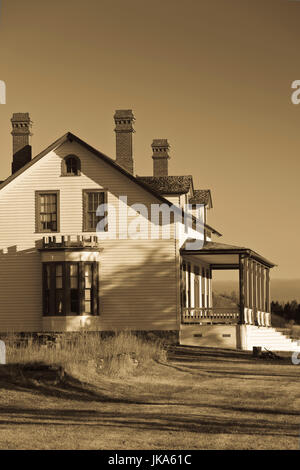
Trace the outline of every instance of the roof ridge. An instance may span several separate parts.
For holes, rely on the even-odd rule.
[[[72,132],[68,131],[61,137],[55,141],[26,164],[21,168],[10,176],[0,184],[0,191],[8,184],[33,165],[48,153],[64,143],[67,140],[71,141],[75,141],[86,148],[92,153],[96,155],[99,158],[101,158],[126,176],[147,191],[151,193],[154,197],[158,199],[162,202],[172,207],[172,203],[162,196],[158,191],[154,189],[148,184],[140,180],[140,178],[133,175],[116,163],[116,161],[104,154],[100,151],[96,149],[78,137],[74,134]],[[216,230],[211,228],[217,235],[221,236],[221,234]]]

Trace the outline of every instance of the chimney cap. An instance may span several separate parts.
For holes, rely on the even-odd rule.
[[[11,121],[22,122],[24,121],[31,122],[30,116],[28,112],[26,113],[13,113],[13,115]]]
[[[133,113],[131,109],[125,110],[121,109],[123,110],[116,110],[114,116],[115,119],[126,119],[124,118],[131,119],[135,119]]]
[[[167,139],[153,139],[153,141],[151,145],[152,148],[157,147],[162,147],[168,149],[170,148],[170,146]]]

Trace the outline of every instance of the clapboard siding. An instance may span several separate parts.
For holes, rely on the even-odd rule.
[[[66,142],[54,151],[50,152],[3,188],[0,193],[0,331],[39,331],[42,327],[41,255],[34,246],[44,235],[35,232],[35,190],[60,190],[60,235],[90,235],[82,232],[83,224],[82,189],[101,189],[107,190],[107,201],[118,212],[120,195],[127,196],[129,205],[136,203],[144,203],[150,212],[151,203],[161,204],[160,200],[100,159],[76,142]],[[174,329],[178,326],[177,259],[176,245],[173,226],[166,225],[160,228],[160,234],[171,229],[171,238],[167,240],[138,239],[134,240],[102,240],[100,256],[100,307],[101,329],[121,328],[152,329]],[[71,153],[77,155],[81,160],[81,177],[61,177],[61,159]],[[109,230],[114,225],[110,213],[109,222]],[[151,226],[141,232],[146,236]],[[120,219],[125,220],[123,214]]]

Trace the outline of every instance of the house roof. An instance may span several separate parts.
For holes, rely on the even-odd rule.
[[[249,248],[238,246],[221,243],[206,241],[204,243],[202,249],[198,250],[187,250],[186,245],[190,242],[196,241],[195,240],[187,240],[181,249],[181,254],[200,254],[204,255],[209,254],[223,255],[225,254],[232,255],[245,254],[256,260],[261,262],[269,267],[277,266],[274,263],[268,260]]]
[[[43,151],[39,154],[17,171],[11,175],[4,181],[0,185],[0,191],[7,185],[21,174],[50,152],[54,150],[67,141],[74,141],[83,146],[97,157],[103,160],[108,164],[113,167],[120,172],[140,186],[162,202],[170,206],[173,204],[163,197],[158,191],[154,189],[139,178],[134,176],[119,165],[112,159],[101,152],[97,150],[75,135],[70,132],[68,132],[54,142]],[[218,231],[206,224],[205,223],[205,227],[212,231],[215,235],[222,236]]]
[[[194,190],[194,192],[193,196],[189,199],[189,203],[192,204],[200,204],[209,205],[211,208],[212,206],[211,192],[209,189],[203,190],[199,189],[201,190]]]
[[[161,194],[183,194],[188,193],[192,184],[193,184],[191,175],[187,175],[183,176],[153,176],[137,177],[137,179],[150,186],[154,190]]]
[[[153,189],[159,193],[163,195],[180,194],[185,194],[189,192],[191,185],[193,189],[193,179],[191,175],[183,175],[181,176],[155,176],[136,177],[141,181],[147,184]],[[189,200],[189,204],[203,204],[207,206],[212,207],[212,203],[211,192],[209,189],[204,190],[198,189],[200,190],[193,190],[193,196]]]

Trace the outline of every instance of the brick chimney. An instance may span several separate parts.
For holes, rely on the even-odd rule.
[[[14,173],[24,166],[27,163],[31,161],[32,155],[32,151],[30,143],[31,131],[32,122],[31,121],[28,113],[14,113],[11,120],[12,124],[13,148],[13,152],[12,173]]]
[[[168,176],[168,162],[169,158],[168,152],[170,147],[167,139],[154,139],[151,146],[153,150],[153,176]]]
[[[132,142],[133,138],[132,135],[134,131],[133,124],[135,119],[132,110],[116,110],[114,116],[115,123],[116,141],[116,162],[125,169],[132,174],[134,173],[133,148]]]

